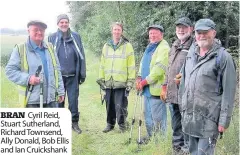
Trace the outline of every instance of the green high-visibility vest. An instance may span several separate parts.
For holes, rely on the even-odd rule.
[[[154,52],[152,56],[152,57],[149,68],[150,68],[150,73],[146,78],[147,82],[149,85],[150,94],[154,96],[159,96],[162,90],[162,86],[164,82],[166,77],[166,73],[168,62],[168,54],[170,50],[169,44],[168,44],[166,40],[163,39],[157,47]],[[141,61],[138,76],[141,76],[142,60]]]
[[[19,48],[18,49],[19,54],[20,58],[21,67],[21,71],[28,73],[29,68],[27,60],[26,49],[26,43],[21,43],[23,44],[17,44],[15,47]],[[52,61],[54,70],[54,74],[56,90],[57,91],[59,86],[58,78],[59,76],[57,68],[57,63],[55,55],[54,56],[53,45],[51,43],[47,43],[47,48],[50,54]],[[24,105],[25,108],[27,104],[26,100],[28,87],[26,86],[22,86],[18,85],[19,97],[19,103]],[[58,95],[57,97],[56,95],[56,101],[57,99]],[[57,92],[55,93],[57,94]]]

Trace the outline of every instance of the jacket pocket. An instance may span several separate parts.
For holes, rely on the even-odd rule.
[[[195,95],[194,104],[194,111],[195,111],[201,115],[205,118],[210,120],[216,123],[218,123],[219,117],[221,106],[220,101],[216,101],[211,99],[207,96],[206,95],[202,96],[201,95],[200,93],[196,93]]]

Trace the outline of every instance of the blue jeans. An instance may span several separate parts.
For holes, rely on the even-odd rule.
[[[144,96],[144,111],[145,123],[148,135],[151,136],[152,136],[153,132],[159,132],[159,129],[164,136],[166,133],[167,121],[167,117],[166,104],[161,101],[159,97],[159,99],[154,97],[148,97]]]

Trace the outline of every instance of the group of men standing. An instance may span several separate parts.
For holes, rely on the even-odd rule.
[[[149,43],[146,48],[140,63],[139,71],[135,82],[137,91],[141,93],[144,97],[144,111],[145,123],[148,135],[141,140],[146,141],[150,140],[152,136],[160,135],[166,135],[167,113],[166,103],[169,103],[173,133],[172,138],[172,146],[175,154],[190,154],[194,155],[209,154],[213,154],[219,133],[223,132],[228,128],[233,109],[236,86],[236,69],[232,57],[222,46],[219,40],[215,39],[216,33],[216,24],[210,19],[199,19],[194,26],[189,18],[183,17],[175,21],[177,38],[170,48],[166,40],[164,40],[164,28],[160,25],[152,25],[147,28],[149,39]],[[135,79],[135,66],[134,55],[132,46],[126,38],[122,35],[124,26],[120,23],[113,23],[111,28],[112,34],[112,39],[104,45],[102,52],[100,69],[99,70],[99,77],[97,81],[102,90],[106,92],[105,98],[106,102],[107,118],[107,125],[103,132],[106,133],[114,129],[116,118],[120,131],[124,132],[126,128],[127,107],[128,103],[127,97],[129,92],[133,86],[133,79]]]
[[[107,120],[107,125],[103,132],[106,133],[114,129],[116,122],[118,123],[120,131],[123,132],[127,129],[126,125],[128,98],[129,93],[136,83],[136,88],[144,97],[144,111],[145,123],[148,135],[145,139],[149,140],[154,136],[158,134],[166,135],[167,122],[167,102],[169,104],[173,134],[172,137],[172,145],[173,149],[176,154],[188,154],[189,152],[194,155],[207,154],[213,154],[219,133],[223,132],[228,128],[233,109],[235,91],[236,89],[236,73],[234,63],[231,56],[215,38],[216,34],[216,25],[211,19],[201,19],[196,23],[194,27],[190,19],[186,17],[181,17],[176,22],[176,34],[177,38],[170,48],[166,40],[164,40],[164,28],[160,25],[152,25],[147,28],[149,39],[149,43],[146,48],[140,63],[139,71],[136,79],[136,72],[134,51],[132,46],[128,39],[123,36],[123,25],[118,22],[112,24],[111,27],[112,38],[103,46],[99,71],[99,76],[97,82],[105,93],[104,98],[106,102]],[[80,36],[69,28],[69,19],[67,15],[61,14],[57,19],[58,31],[50,35],[48,40],[51,44],[43,42],[44,34],[47,25],[40,21],[31,21],[27,24],[29,36],[25,44],[18,44],[14,49],[10,59],[6,67],[6,74],[9,79],[20,86],[19,93],[21,103],[26,102],[26,107],[34,108],[39,106],[40,101],[39,97],[41,90],[39,85],[43,80],[43,103],[44,107],[64,107],[65,95],[67,91],[68,97],[69,109],[72,114],[72,126],[73,130],[80,134],[82,132],[78,125],[79,119],[78,101],[79,89],[79,85],[85,81],[86,75],[86,65],[85,56]],[[39,65],[43,68],[41,72],[44,76],[40,77],[35,73]],[[29,86],[33,86],[33,90],[29,92]],[[193,37],[193,29],[195,32],[195,37]]]

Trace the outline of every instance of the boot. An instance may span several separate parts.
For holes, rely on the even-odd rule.
[[[82,132],[82,131],[79,127],[78,122],[72,122],[72,129],[79,134],[83,133]]]
[[[107,126],[102,132],[106,133],[114,129],[115,128],[109,125],[107,125]]]
[[[119,125],[119,127],[120,133],[124,133],[127,129],[125,125],[123,124],[121,125]]]

